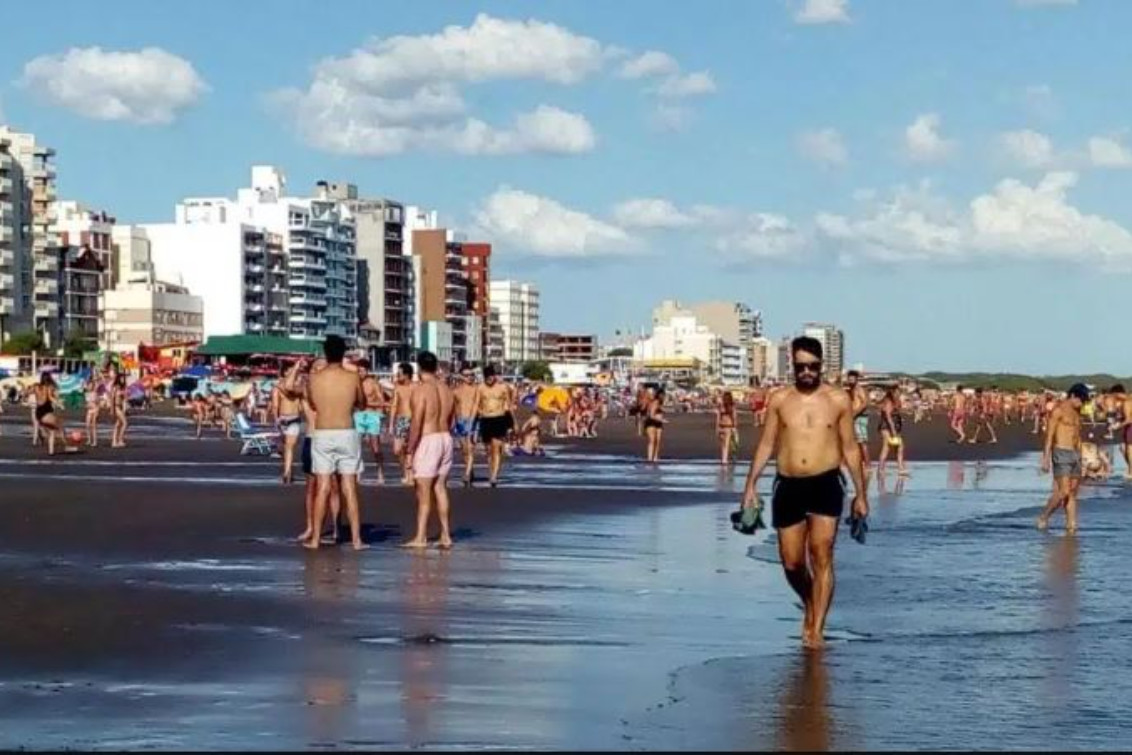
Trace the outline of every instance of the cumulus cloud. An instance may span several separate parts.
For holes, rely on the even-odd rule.
[[[835,23],[847,23],[851,21],[849,13],[849,0],[805,0],[804,4],[796,12],[794,18],[797,23],[812,25]]]
[[[618,224],[626,228],[667,229],[683,228],[691,226],[697,222],[693,214],[682,211],[670,200],[658,198],[640,198],[627,200],[616,205],[613,211],[613,217]]]
[[[619,74],[622,78],[636,79],[659,76],[669,76],[679,73],[680,67],[677,61],[671,56],[666,53],[658,51],[648,51],[638,56],[626,61],[621,66]]]
[[[1055,157],[1053,145],[1049,137],[1044,134],[1027,129],[1003,133],[1000,137],[1000,144],[1010,159],[1023,167],[1032,169],[1049,167],[1054,161]]]
[[[717,87],[710,73],[703,71],[686,74],[680,74],[671,76],[664,80],[657,89],[657,94],[662,97],[669,98],[681,98],[706,95],[717,91]]]
[[[848,161],[848,150],[841,135],[836,129],[829,128],[804,132],[798,136],[796,141],[798,150],[803,157],[821,165],[833,167],[840,167],[846,165]]]
[[[62,54],[38,56],[24,65],[21,84],[48,103],[68,109],[84,117],[107,121],[124,121],[147,125],[169,124],[185,109],[195,104],[207,90],[207,86],[189,61],[159,48],[150,47],[137,51],[116,51],[90,47],[70,49]]]
[[[717,250],[732,258],[753,259],[783,259],[796,258],[807,249],[809,242],[805,234],[784,216],[771,213],[751,213],[743,218],[739,227],[719,237],[715,244]]]
[[[904,135],[905,152],[910,159],[917,162],[935,162],[943,159],[950,155],[954,148],[954,142],[946,139],[940,134],[941,118],[937,113],[920,114],[906,129]]]
[[[1070,202],[1069,193],[1078,180],[1074,172],[1050,172],[1033,186],[1013,178],[999,182],[992,191],[976,197],[964,208],[957,208],[931,193],[929,184],[913,190],[901,189],[890,197],[871,204],[855,216],[820,214],[814,223],[818,232],[846,261],[907,262],[961,262],[981,259],[1046,260],[1104,264],[1124,269],[1132,268],[1132,233],[1113,220],[1083,212]]]
[[[548,258],[589,258],[630,253],[636,250],[637,242],[624,228],[563,205],[556,200],[504,186],[490,195],[474,213],[473,221],[477,232],[490,238],[502,248],[514,254]]]
[[[1104,168],[1114,168],[1123,169],[1132,168],[1132,151],[1121,140],[1111,137],[1092,137],[1087,144],[1089,163],[1095,167]]]

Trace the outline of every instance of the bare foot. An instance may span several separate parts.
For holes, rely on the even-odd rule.
[[[1048,530],[1049,524],[1048,518],[1043,516],[1039,516],[1036,522],[1038,530],[1044,532]]]
[[[812,632],[808,637],[804,637],[802,643],[804,648],[808,650],[822,650],[825,646],[825,642],[823,637]]]
[[[309,550],[318,550],[320,547],[320,541],[316,538],[312,538],[302,542],[303,547]]]
[[[426,540],[418,538],[413,539],[402,543],[400,547],[410,549],[422,549],[427,548],[428,544]]]
[[[449,538],[444,538],[442,537],[438,543],[438,547],[442,550],[448,550],[452,549],[453,545],[453,541]]]
[[[354,541],[352,544],[353,550],[358,551],[368,550],[370,546],[360,541]]]
[[[1076,535],[1078,531],[1078,528],[1076,524],[1067,525],[1066,532],[1067,535]]]
[[[312,532],[310,528],[308,528],[301,534],[295,538],[295,542],[303,542],[309,540],[311,536]]]

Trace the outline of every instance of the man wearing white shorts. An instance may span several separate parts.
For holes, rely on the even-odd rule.
[[[427,530],[432,501],[435,496],[440,529],[439,546],[444,550],[452,547],[449,517],[449,502],[446,484],[453,462],[453,441],[451,433],[453,427],[455,400],[449,388],[436,378],[438,362],[435,355],[427,351],[419,353],[418,360],[420,382],[411,395],[411,423],[407,449],[411,457],[418,504],[418,516],[415,536],[403,545],[409,548],[424,548],[428,545]]]
[[[311,375],[309,385],[309,398],[316,415],[316,427],[310,432],[311,444],[312,470],[318,480],[318,491],[313,520],[316,524],[304,546],[310,549],[318,549],[320,541],[317,523],[322,522],[331,493],[331,480],[336,473],[340,479],[340,493],[345,504],[350,527],[352,544],[356,551],[367,547],[361,542],[357,481],[362,469],[362,457],[360,436],[354,428],[353,413],[365,407],[365,399],[357,372],[345,369],[341,364],[347,347],[341,336],[327,336],[324,346],[328,367]]]

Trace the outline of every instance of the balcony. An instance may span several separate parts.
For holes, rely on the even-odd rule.
[[[261,303],[247,303],[245,306],[245,311],[248,312],[258,314],[265,312],[265,306]]]
[[[302,288],[323,291],[327,291],[327,286],[324,280],[308,276],[292,276],[289,282],[290,288]]]
[[[0,176],[0,196],[12,194],[13,189],[13,183],[11,178]]]
[[[325,325],[327,321],[324,316],[310,313],[300,313],[292,313],[290,320],[293,324],[318,325]]]
[[[245,282],[245,292],[255,294],[261,294],[265,292],[265,286],[260,283],[251,283]]]
[[[0,273],[0,291],[10,291],[14,286],[15,279],[13,275],[4,273]]]
[[[288,265],[291,270],[298,270],[325,271],[327,270],[326,264],[299,257],[290,259]]]
[[[261,264],[253,264],[255,263],[245,265],[245,273],[253,275],[262,275],[266,272],[266,268]]]
[[[319,296],[303,293],[292,294],[288,300],[290,305],[295,306],[325,306],[326,300],[324,296],[318,295]]]
[[[59,290],[58,282],[54,279],[42,278],[37,278],[35,281],[35,285],[34,289],[36,294],[51,295],[57,295]]]
[[[58,305],[54,303],[42,302],[36,302],[34,310],[35,317],[41,319],[47,319],[57,317],[59,313]]]
[[[14,232],[11,226],[7,224],[0,225],[0,243],[11,243],[14,239]]]
[[[0,266],[10,266],[14,264],[15,260],[14,252],[10,250],[0,250]]]

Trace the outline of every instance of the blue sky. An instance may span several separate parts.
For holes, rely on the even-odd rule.
[[[6,10],[6,27],[21,30],[0,45],[0,120],[36,133],[58,150],[60,196],[109,210],[125,222],[167,221],[181,196],[234,194],[255,162],[281,165],[298,192],[322,178],[354,181],[366,192],[438,209],[446,223],[496,243],[495,275],[530,278],[542,286],[544,328],[599,332],[644,324],[659,299],[737,298],[763,310],[769,336],[789,335],[805,320],[837,321],[846,331],[849,360],[877,369],[994,369],[1048,372],[1107,370],[1132,375],[1132,350],[1118,348],[1132,257],[1132,114],[1132,47],[1126,40],[1132,5],[1118,0],[770,0],[698,3],[338,2],[319,9],[308,2],[166,4],[109,0],[96,10],[82,2],[19,3]]]

